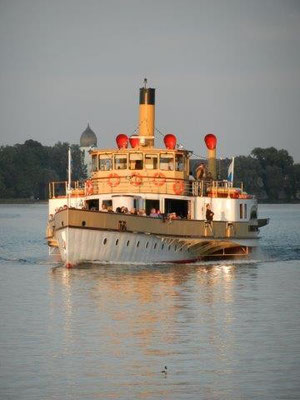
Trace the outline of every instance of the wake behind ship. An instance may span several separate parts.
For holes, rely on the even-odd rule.
[[[190,159],[192,152],[178,145],[176,137],[172,134],[165,134],[164,139],[165,148],[155,148],[155,88],[148,88],[145,79],[145,85],[140,89],[139,108],[139,120],[137,134],[131,135],[119,134],[116,139],[117,148],[107,149],[90,149],[92,175],[85,182],[71,182],[71,168],[69,162],[69,182],[50,182],[49,187],[49,219],[47,229],[47,238],[50,249],[58,249],[60,255],[67,268],[84,262],[113,263],[136,263],[193,262],[203,258],[218,257],[247,256],[252,249],[258,245],[259,236],[259,228],[267,224],[268,219],[257,219],[257,198],[234,186],[232,180],[217,180],[216,155],[217,138],[212,134],[207,134],[205,138],[208,154],[206,165],[201,164],[197,169],[194,177],[190,175]]]

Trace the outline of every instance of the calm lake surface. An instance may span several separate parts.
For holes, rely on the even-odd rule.
[[[260,217],[271,217],[270,225],[261,230],[261,249],[248,260],[154,267],[105,265],[67,270],[48,256],[48,251],[44,238],[47,213],[47,205],[0,205],[0,399],[44,400],[53,399],[212,399],[300,399],[300,205],[260,205]],[[167,375],[161,373],[165,365],[168,369]]]

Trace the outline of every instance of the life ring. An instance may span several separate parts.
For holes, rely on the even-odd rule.
[[[133,173],[130,178],[130,183],[135,186],[140,186],[142,184],[143,180],[142,176],[138,173]]]
[[[173,189],[175,194],[177,195],[181,195],[184,191],[185,187],[184,186],[184,182],[181,180],[176,180],[174,184],[173,185]]]
[[[231,198],[238,199],[240,196],[239,192],[237,190],[232,193],[230,195]]]
[[[164,174],[159,172],[158,171],[155,175],[154,173],[153,182],[156,186],[163,186],[165,184],[166,180],[166,178]]]
[[[109,186],[114,187],[118,186],[120,183],[120,177],[119,175],[115,173],[111,173],[108,177],[108,184]]]
[[[86,195],[92,195],[93,193],[93,186],[92,179],[91,181],[90,179],[85,182]]]

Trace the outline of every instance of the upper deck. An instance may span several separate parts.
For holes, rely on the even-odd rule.
[[[142,192],[146,193],[187,195],[190,190],[189,185],[189,158],[190,152],[183,150],[174,150],[150,148],[135,148],[133,149],[125,149],[95,150],[91,152],[92,162],[92,174],[90,183],[93,193],[99,193]]]

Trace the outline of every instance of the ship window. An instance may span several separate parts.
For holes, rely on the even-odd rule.
[[[127,155],[116,154],[114,158],[115,165],[115,169],[119,170],[120,169],[127,169]]]
[[[157,245],[157,243],[154,244],[154,249],[156,249]]]
[[[93,155],[92,158],[92,171],[97,171],[97,155]]]
[[[175,157],[175,170],[178,171],[184,171],[184,158],[182,154],[176,154]]]
[[[86,226],[86,221],[82,221],[82,225],[83,227]]]
[[[130,242],[128,239],[127,244],[127,248],[129,246]]]
[[[243,217],[243,204],[240,204],[240,219],[244,218]]]
[[[103,242],[104,246],[107,242],[107,238],[104,238]]]
[[[140,243],[140,242],[138,240],[137,245],[138,248]]]
[[[244,204],[244,218],[247,219],[247,204]]]
[[[143,154],[141,153],[130,153],[129,156],[129,165],[131,170],[142,170],[143,168]]]
[[[171,245],[169,245],[168,248],[169,251],[171,249]]]
[[[181,253],[183,248],[181,246],[180,251]]]
[[[172,154],[164,153],[160,155],[160,169],[166,171],[173,171],[174,169],[174,158]]]
[[[149,242],[146,243],[146,248],[148,248]]]
[[[118,245],[119,239],[117,239],[115,243],[115,245]]]
[[[175,251],[177,251],[177,246],[175,246]]]
[[[158,160],[158,156],[155,154],[156,155],[150,154],[146,154],[145,157],[145,169],[152,170],[157,169]]]
[[[104,154],[106,155],[100,155],[99,158],[99,170],[103,171],[107,171],[112,169],[112,157],[110,155]]]
[[[163,251],[164,248],[164,244],[162,244],[161,248]]]

